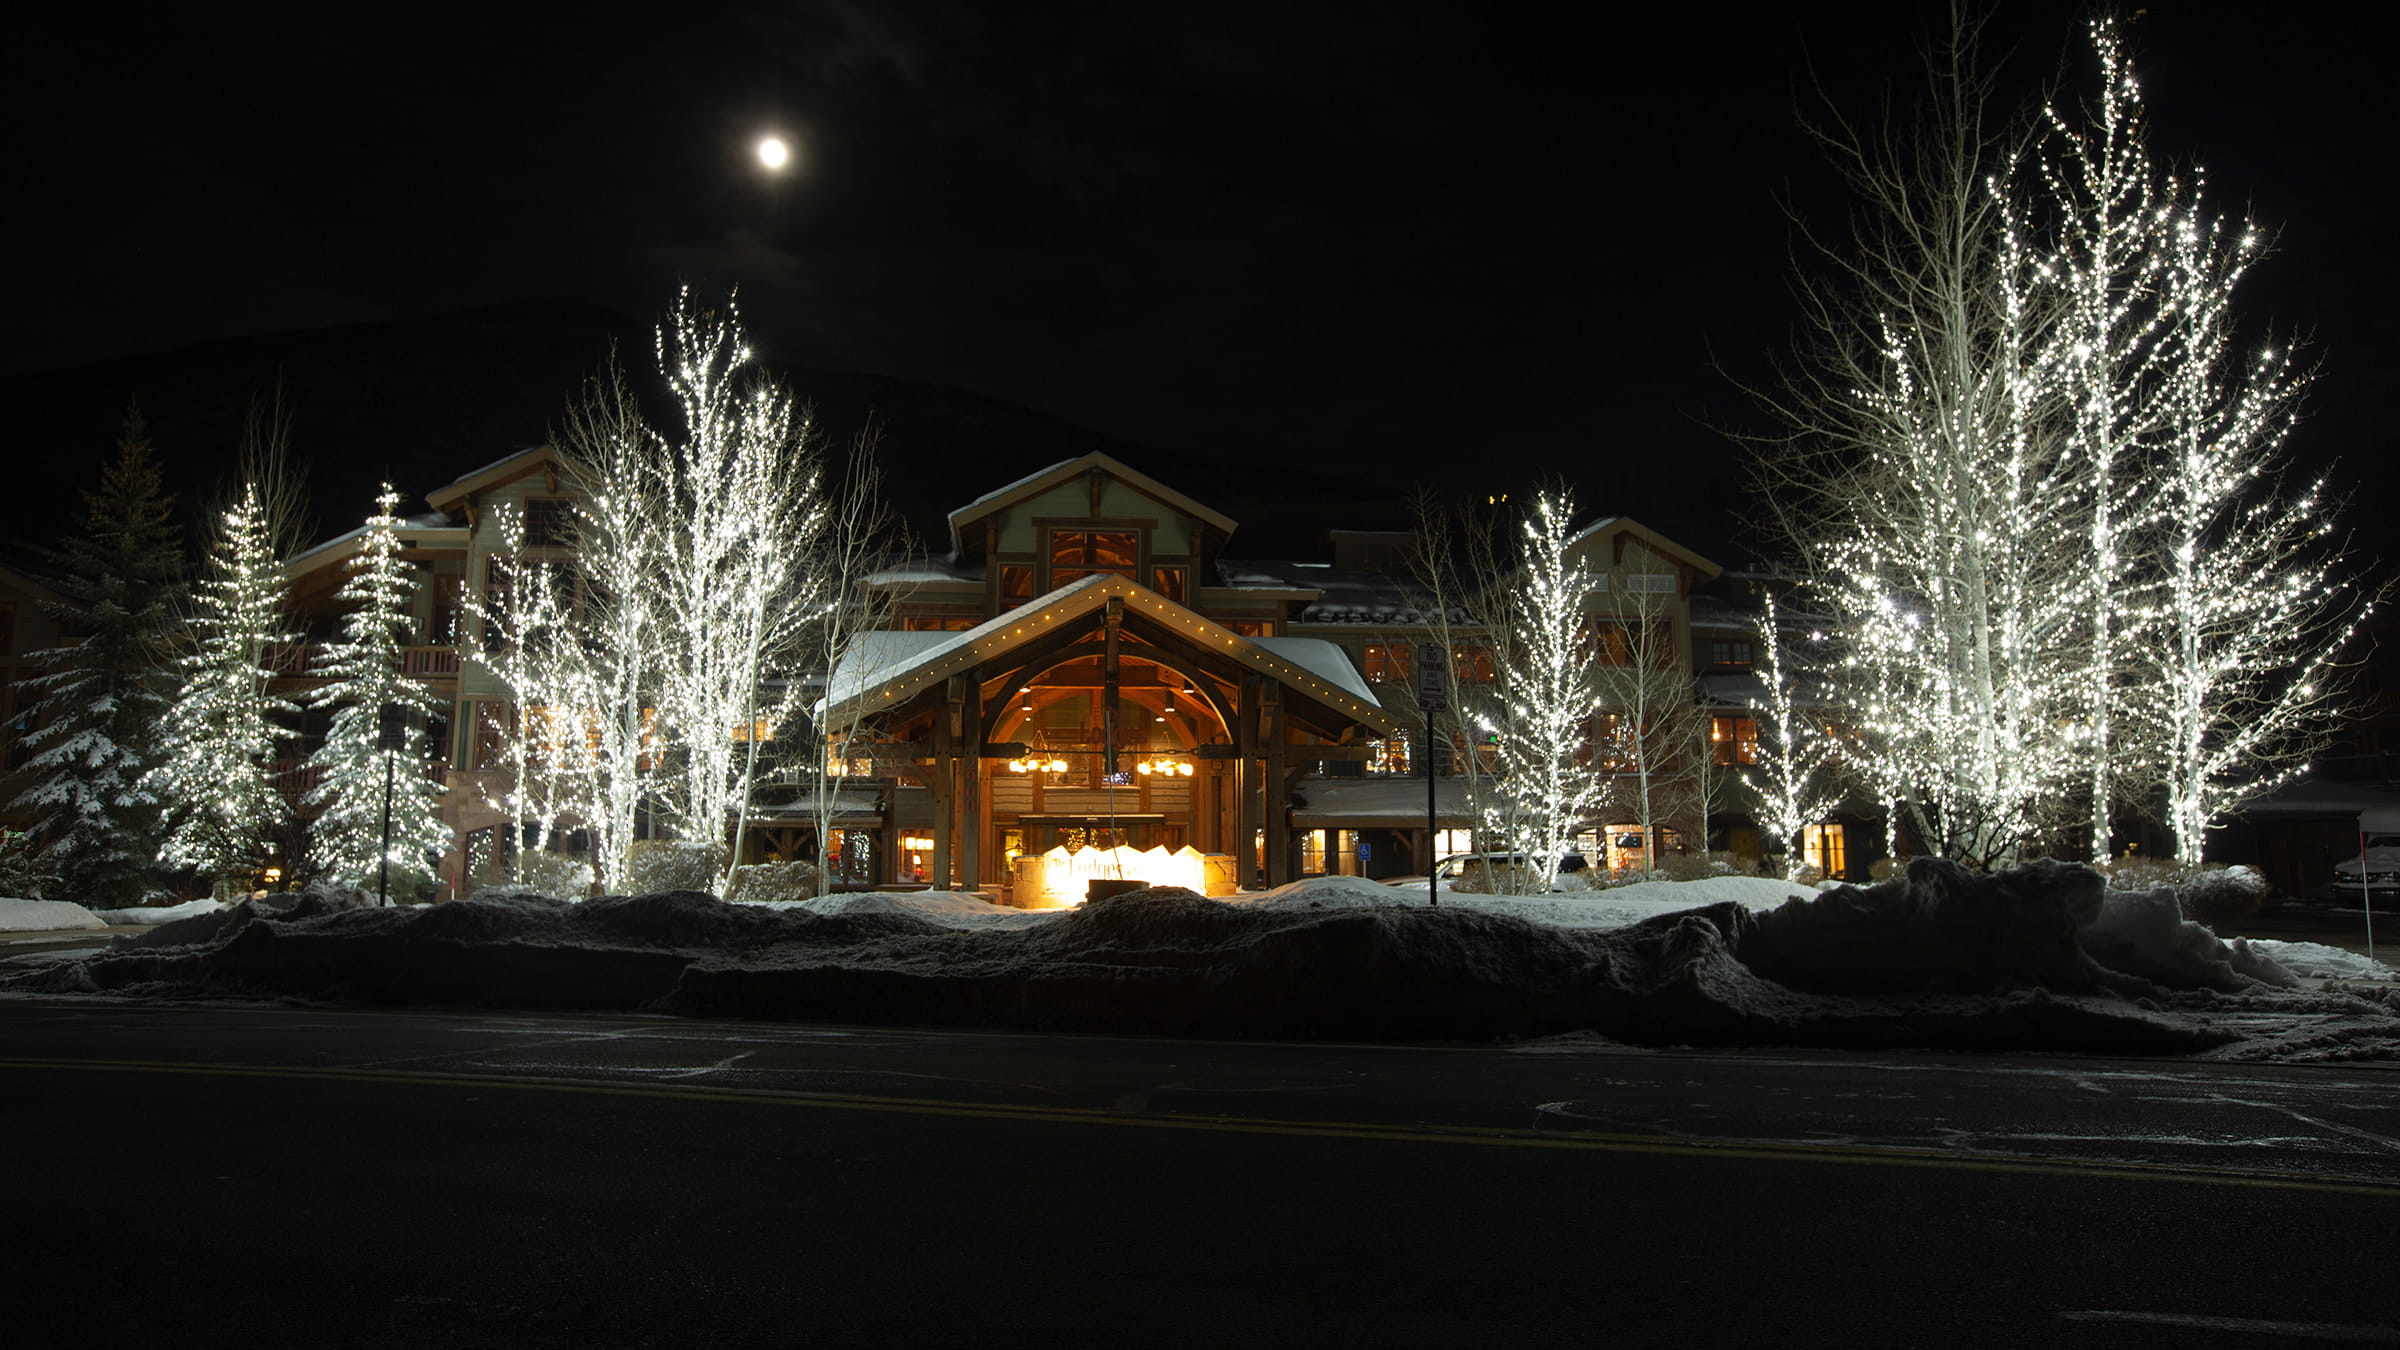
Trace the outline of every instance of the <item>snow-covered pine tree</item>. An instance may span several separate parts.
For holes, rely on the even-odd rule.
[[[258,485],[250,482],[233,505],[219,516],[203,579],[196,585],[188,630],[194,647],[181,663],[182,684],[160,723],[159,762],[144,781],[168,805],[169,824],[159,857],[171,865],[195,868],[210,878],[251,885],[267,860],[269,843],[288,819],[290,808],[273,784],[271,763],[278,743],[291,735],[277,720],[298,710],[270,693],[269,648],[290,638],[286,630],[287,589],[273,547],[267,511]]]
[[[1539,492],[1521,528],[1521,567],[1511,593],[1515,640],[1497,658],[1511,712],[1512,734],[1503,738],[1499,749],[1504,777],[1500,792],[1514,804],[1511,848],[1529,855],[1541,890],[1554,884],[1560,861],[1603,801],[1602,780],[1592,767],[1586,740],[1600,704],[1584,649],[1586,616],[1598,582],[1572,553],[1572,496],[1563,489]],[[1497,834],[1505,823],[1496,811],[1485,826]]]
[[[40,696],[25,743],[33,752],[24,769],[34,780],[12,804],[34,813],[39,865],[57,878],[58,895],[99,909],[138,904],[155,874],[161,826],[161,800],[145,777],[157,761],[157,729],[171,686],[172,643],[183,564],[171,507],[139,413],[128,411],[115,458],[103,467],[100,489],[85,493],[80,529],[50,555],[62,601],[50,608],[62,631],[80,639],[32,656],[44,670],[25,684]]]
[[[377,885],[385,858],[384,811],[389,783],[389,862],[391,891],[401,895],[431,883],[435,863],[452,840],[440,812],[441,787],[425,775],[427,718],[442,706],[429,686],[403,673],[404,648],[414,625],[412,609],[419,582],[400,558],[398,493],[387,483],[377,499],[377,513],[368,518],[339,600],[347,606],[338,640],[326,646],[311,672],[327,681],[312,694],[311,704],[334,711],[325,743],[309,757],[317,779],[304,801],[321,809],[309,828],[312,848],[326,876],[352,886]],[[397,752],[378,749],[381,709],[392,704],[406,710],[406,746]]]
[[[1798,837],[1806,826],[1822,819],[1835,802],[1828,784],[1833,745],[1800,710],[1792,671],[1784,663],[1778,607],[1770,592],[1757,623],[1758,661],[1755,672],[1765,692],[1751,704],[1757,732],[1757,767],[1750,776],[1759,807],[1758,822],[1763,830],[1781,841],[1787,861],[1787,876],[1798,867],[1801,856]]]

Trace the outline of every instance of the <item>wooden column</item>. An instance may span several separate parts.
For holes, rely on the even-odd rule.
[[[936,889],[948,889],[952,884],[952,864],[955,830],[957,739],[956,730],[962,696],[962,682],[954,677],[949,681],[946,703],[936,712],[933,740],[933,765],[928,781],[934,824],[934,853],[927,880]]]
[[[1265,770],[1261,797],[1266,836],[1268,887],[1277,887],[1293,881],[1293,856],[1295,843],[1290,826],[1286,772],[1286,730],[1281,683],[1264,681],[1261,690]]]
[[[960,889],[972,890],[982,886],[981,862],[984,827],[983,761],[981,751],[984,734],[982,723],[981,670],[977,667],[963,675],[964,693],[960,739],[963,749],[960,785],[960,826],[962,833]]]
[[[1258,887],[1263,882],[1254,844],[1261,827],[1262,776],[1256,763],[1259,750],[1259,676],[1245,676],[1238,690],[1237,727],[1236,789],[1239,803],[1237,835],[1232,852],[1239,861],[1237,872],[1246,887]]]

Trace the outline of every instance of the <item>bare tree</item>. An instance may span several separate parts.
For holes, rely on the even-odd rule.
[[[2233,291],[2264,244],[2255,226],[2205,216],[2195,187],[2167,248],[2169,310],[2156,556],[2165,574],[2155,602],[2141,620],[2153,637],[2133,663],[2134,719],[2153,734],[2170,831],[2182,861],[2201,862],[2207,830],[2231,810],[2302,773],[2357,698],[2339,663],[2365,617],[2389,587],[2349,579],[2330,521],[2335,508],[2321,479],[2293,493],[2282,482],[2285,443],[2305,380],[2288,345],[2237,355],[2231,305]]]
[[[1518,735],[1517,706],[1508,698],[1508,671],[1498,655],[1511,648],[1517,620],[1507,601],[1507,579],[1514,573],[1513,549],[1504,546],[1496,515],[1457,508],[1429,490],[1420,490],[1415,502],[1419,544],[1413,565],[1420,594],[1410,686],[1427,658],[1452,662],[1448,706],[1433,719],[1432,743],[1417,748],[1417,762],[1427,774],[1437,774],[1444,758],[1443,741],[1451,747],[1466,810],[1483,847],[1510,846],[1525,833],[1520,800],[1503,790],[1504,776],[1498,759],[1481,753],[1486,745],[1507,743]],[[1502,869],[1486,883],[1517,890],[1525,883],[1518,869]]]
[[[1781,389],[1761,395],[1787,432],[1760,448],[1757,477],[1764,501],[1841,643],[1840,679],[1861,767],[1913,816],[1918,834],[1947,855],[1981,861],[2013,858],[2058,818],[2074,786],[2090,778],[2075,707],[2084,666],[2089,524],[2080,484],[2063,464],[2067,409],[2044,342],[2061,313],[2011,186],[2031,143],[2025,126],[1989,115],[1990,75],[1976,60],[1976,24],[1960,12],[1929,58],[1922,120],[1861,129],[1833,113],[1811,129],[1862,205],[1849,239],[1801,234],[1827,270],[1796,285],[1814,340]]]
[[[884,629],[905,586],[877,570],[907,551],[907,536],[884,496],[878,429],[870,424],[854,441],[830,496],[826,520],[808,568],[818,595],[817,612],[806,629],[804,666],[828,673],[820,717],[837,707],[830,674],[861,634]],[[833,879],[829,848],[841,810],[839,795],[842,776],[830,772],[835,746],[847,749],[871,736],[873,716],[862,697],[840,701],[841,716],[818,722],[807,775],[809,812],[814,822],[819,856],[818,894],[829,894]]]
[[[1803,711],[1794,673],[1784,661],[1781,626],[1774,596],[1767,595],[1756,629],[1761,658],[1756,671],[1765,693],[1751,704],[1758,734],[1758,764],[1752,778],[1758,801],[1760,825],[1782,843],[1788,877],[1797,869],[1801,831],[1824,816],[1836,799],[1831,787],[1833,743]]]
[[[1534,880],[1543,891],[1554,885],[1561,861],[1602,802],[1602,783],[1591,762],[1590,731],[1607,698],[1590,663],[1588,616],[1601,583],[1575,551],[1572,496],[1563,490],[1538,492],[1519,530],[1519,565],[1507,589],[1513,626],[1509,646],[1494,657],[1504,676],[1502,696],[1510,708],[1510,730],[1498,747],[1504,778],[1498,789],[1514,808],[1511,848],[1529,855]]]
[[[1655,866],[1668,827],[1691,818],[1706,756],[1707,712],[1696,703],[1684,658],[1685,642],[1675,623],[1676,574],[1641,565],[1642,554],[1631,553],[1593,574],[1593,599],[1581,624],[1581,654],[1587,662],[1600,723],[1592,754],[1607,773],[1604,785],[1611,809],[1629,814],[1642,831],[1644,866]]]

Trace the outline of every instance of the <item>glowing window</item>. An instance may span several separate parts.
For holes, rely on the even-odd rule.
[[[1758,740],[1755,720],[1749,717],[1718,716],[1711,718],[1710,742],[1712,762],[1717,766],[1754,765],[1758,762]]]
[[[1407,643],[1368,643],[1362,649],[1362,674],[1371,683],[1407,683],[1412,675],[1412,645]]]
[[[1051,534],[1050,558],[1052,587],[1056,588],[1097,573],[1108,573],[1133,578],[1139,543],[1136,531],[1054,530]]]

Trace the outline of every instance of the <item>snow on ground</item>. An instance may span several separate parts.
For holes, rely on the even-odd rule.
[[[2219,942],[2155,893],[2110,892],[2090,869],[2048,863],[1984,878],[1920,859],[1903,882],[1818,892],[1746,877],[1541,897],[1451,895],[1432,907],[1422,893],[1351,878],[1317,878],[1226,903],[1163,887],[1051,913],[1015,912],[960,893],[870,894],[771,904],[729,904],[692,891],[571,903],[520,895],[419,908],[378,908],[355,894],[278,895],[191,915],[93,953],[0,975],[0,990],[23,993],[302,998],[363,1002],[642,1009],[712,1015],[1229,1035],[1476,1040],[1580,1033],[1645,1044],[1784,1044],[2202,1054],[2247,1059],[2400,1058],[2400,989],[2389,968],[2312,944]]]
[[[2313,943],[2254,938],[2242,940],[2250,951],[2273,962],[2303,979],[2400,980],[2400,971],[2385,962],[2337,947]]]
[[[0,898],[0,932],[38,932],[105,928],[108,924],[83,906],[69,902],[7,898]]]
[[[965,930],[992,929],[1017,929],[1045,922],[1065,911],[1028,911],[1001,906],[971,894],[951,892],[882,893],[878,892],[835,895],[798,901],[754,902],[766,908],[798,910],[820,915],[875,914],[906,914],[946,928]]]
[[[222,901],[203,898],[166,906],[148,906],[96,911],[98,916],[110,926],[133,926],[158,925],[217,911],[226,907]]]
[[[1727,902],[1753,910],[1771,909],[1792,898],[1812,893],[1809,888],[1757,876],[1723,876],[1688,882],[1646,881],[1602,890],[1514,896],[1440,890],[1439,906],[1480,913],[1509,915],[1551,927],[1575,929],[1619,928],[1661,915]],[[1426,902],[1423,886],[1393,888],[1359,878],[1327,877],[1303,880],[1271,892],[1234,899],[1273,908],[1313,908]]]

